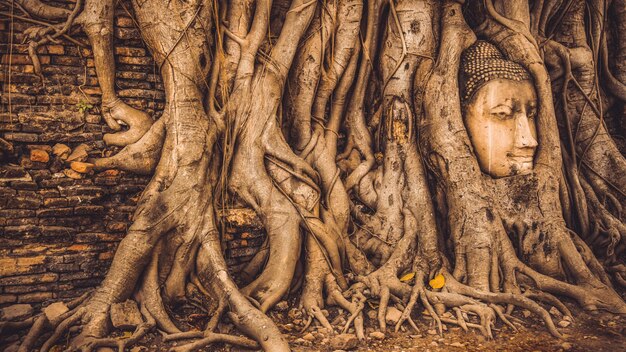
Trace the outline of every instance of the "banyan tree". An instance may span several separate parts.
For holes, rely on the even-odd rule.
[[[97,170],[118,169],[152,176],[142,193],[130,228],[120,244],[105,279],[94,291],[67,304],[70,310],[52,321],[41,313],[18,325],[29,330],[19,350],[49,349],[78,325],[66,348],[86,351],[130,346],[155,328],[177,343],[176,351],[192,350],[218,342],[277,351],[289,351],[287,340],[266,313],[287,296],[308,319],[338,333],[322,310],[338,306],[358,338],[364,339],[365,311],[375,310],[378,330],[411,328],[425,309],[438,325],[453,324],[490,336],[493,324],[510,324],[512,310],[523,308],[540,318],[553,336],[561,336],[548,311],[551,305],[570,315],[561,298],[570,299],[586,310],[626,314],[626,304],[619,294],[626,285],[626,195],[626,160],[609,132],[611,126],[626,122],[626,0],[597,0],[131,0],[133,17],[162,77],[167,102],[158,120],[126,104],[116,93],[112,32],[116,0],[78,0],[67,9],[36,0],[13,0],[11,5],[52,25],[28,28],[29,52],[36,71],[42,70],[37,55],[38,47],[79,28],[88,35],[102,94],[102,117],[114,132],[103,137],[108,145],[124,147],[115,155],[91,161]],[[265,246],[239,271],[228,270],[221,246],[221,221],[215,210],[235,204],[248,207],[258,215],[267,235]],[[110,305],[128,300],[138,303],[144,321],[127,340],[110,338]],[[183,331],[167,307],[183,304],[190,294],[200,295],[211,317],[204,331]],[[403,310],[395,327],[387,327],[385,316],[390,304]],[[238,329],[231,335],[215,331],[218,322],[228,320]]]

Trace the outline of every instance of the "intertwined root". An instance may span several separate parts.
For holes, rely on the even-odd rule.
[[[18,323],[4,324],[3,328],[9,330],[16,330],[33,326],[20,346],[19,351],[31,351],[42,337],[46,337],[40,348],[42,352],[48,351],[63,341],[65,336],[74,331],[73,327],[79,326],[84,331],[73,339],[69,345],[65,346],[64,350],[85,352],[96,351],[100,348],[105,347],[123,351],[139,342],[145,335],[156,327],[156,322],[145,306],[141,305],[140,311],[143,320],[128,337],[108,337],[96,331],[94,335],[90,335],[90,326],[98,325],[109,319],[108,312],[97,311],[88,299],[92,296],[87,294],[76,300],[68,303],[67,307],[73,307],[68,311],[50,320],[42,313]],[[240,336],[217,333],[214,331],[226,305],[220,305],[204,331],[191,331],[168,334],[163,332],[165,342],[185,340],[183,344],[172,348],[171,351],[194,351],[202,347],[215,343],[226,343],[252,349],[259,348],[259,344],[253,340]],[[46,333],[52,331],[50,335]]]
[[[427,288],[424,284],[424,276],[418,273],[415,277],[416,281],[413,286],[400,281],[397,277],[388,275],[384,276],[374,274],[368,277],[364,277],[350,289],[352,295],[356,294],[376,301],[378,305],[376,317],[379,331],[385,332],[387,324],[387,310],[391,305],[403,312],[395,323],[394,331],[399,332],[406,323],[418,333],[419,329],[412,316],[420,302],[427,314],[433,321],[439,333],[443,334],[443,323],[457,325],[466,331],[470,328],[475,328],[488,338],[494,338],[492,330],[498,318],[515,332],[518,328],[511,322],[520,320],[510,315],[515,306],[529,311],[542,319],[550,333],[556,337],[561,336],[547,310],[536,302],[545,303],[556,308],[564,316],[572,321],[572,316],[568,308],[555,297],[547,293],[526,287],[524,293],[485,292],[460,283],[444,270],[442,274],[446,283],[444,287],[440,289]],[[478,320],[473,322],[472,316]]]
[[[73,351],[89,352],[104,347],[117,348],[120,352],[135,344],[156,325],[155,320],[143,305],[140,310],[143,320],[132,333],[130,337],[122,339],[109,337],[105,337],[109,305],[103,309],[101,304],[94,303],[92,299],[93,295],[88,293],[68,303],[68,311],[55,317],[48,318],[46,314],[42,313],[25,321],[33,324],[19,347],[19,351],[31,351],[42,337],[46,337],[40,348],[42,352],[49,351],[61,341],[67,335],[71,333],[73,327],[80,326],[83,331],[66,347],[66,350]],[[19,328],[29,327],[25,324]],[[46,333],[52,331],[50,335]]]

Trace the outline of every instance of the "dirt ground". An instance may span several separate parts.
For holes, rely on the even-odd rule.
[[[554,310],[551,311],[556,324],[562,324],[558,328],[564,337],[560,340],[549,334],[543,322],[523,311],[516,309],[512,315],[518,319],[511,321],[518,331],[514,331],[498,320],[493,331],[494,339],[488,339],[474,329],[465,332],[459,327],[447,323],[442,337],[438,334],[429,316],[414,317],[419,333],[412,329],[397,333],[387,332],[383,339],[374,332],[374,320],[366,316],[365,320],[367,340],[343,347],[352,351],[394,351],[401,352],[418,351],[425,352],[448,351],[563,351],[574,352],[578,351],[613,352],[626,351],[626,317],[605,313],[591,314],[584,312],[572,305],[568,305],[574,317],[574,321],[570,323]],[[281,311],[273,311],[269,313],[288,338],[294,352],[330,351],[342,351],[336,344],[336,334],[332,335],[319,325],[312,323],[305,332],[300,332],[304,323],[300,311],[285,308]],[[140,340],[140,344],[129,349],[132,352],[163,351],[183,342],[173,343],[164,343],[160,334],[153,331]],[[189,308],[180,316],[179,322],[184,321],[188,327],[202,328],[208,317]],[[212,345],[201,351],[239,352],[250,351],[236,347],[221,345]],[[340,330],[339,326],[343,326],[343,316],[339,317],[338,312],[330,310],[328,319]],[[5,340],[0,345],[0,350],[13,351],[16,347],[17,335],[11,342]],[[218,331],[225,333],[234,332],[231,323],[220,324]],[[66,350],[65,346],[57,345],[51,350],[58,352]],[[112,352],[102,348],[99,352]],[[374,309],[368,313],[373,317]],[[388,330],[394,330],[391,325]],[[128,331],[124,336],[130,336]],[[123,335],[118,331],[117,336]]]
[[[415,322],[420,329],[420,333],[410,332],[388,333],[384,340],[377,340],[371,339],[356,349],[356,351],[426,351],[530,351],[605,351],[609,352],[626,351],[626,332],[624,328],[625,318],[612,315],[602,315],[595,317],[583,312],[577,311],[572,313],[575,318],[574,322],[566,328],[559,327],[559,331],[563,334],[563,339],[556,338],[549,334],[545,328],[543,322],[533,318],[524,318],[524,324],[512,323],[519,328],[516,332],[500,323],[496,323],[493,339],[487,339],[475,330],[465,332],[459,327],[448,325],[448,329],[442,336],[431,333],[436,332],[424,319]],[[293,344],[294,351],[333,351],[324,345],[323,338],[320,345],[315,340],[311,345]]]
[[[591,315],[572,305],[568,305],[574,317],[574,321],[566,327],[558,326],[559,331],[564,335],[562,339],[554,338],[546,329],[543,322],[523,311],[516,309],[512,315],[520,320],[511,322],[518,328],[517,333],[498,320],[493,331],[494,339],[489,339],[483,336],[476,329],[465,332],[459,327],[447,323],[443,336],[438,335],[430,317],[424,316],[415,319],[419,332],[411,330],[396,333],[388,332],[382,340],[369,336],[373,331],[373,319],[365,318],[367,340],[359,343],[352,351],[396,351],[400,352],[419,351],[425,352],[448,351],[562,351],[575,352],[579,351],[614,352],[626,351],[626,317],[603,313]],[[312,324],[305,332],[300,332],[302,321],[286,310],[282,312],[269,312],[273,319],[279,322],[279,326],[289,339],[292,349],[296,352],[304,352],[321,351],[325,352],[342,351],[333,346],[332,337],[320,325]],[[155,337],[150,341],[142,345],[148,350],[166,350],[166,346],[161,344],[160,337]],[[221,346],[212,346],[204,351],[248,351],[237,347]],[[552,310],[555,322],[566,326],[560,314]],[[224,333],[231,329],[228,323],[219,327]],[[335,312],[330,311],[331,322]]]

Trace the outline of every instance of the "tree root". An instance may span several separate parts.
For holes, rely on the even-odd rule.
[[[119,352],[125,351],[126,347],[134,345],[149,331],[156,325],[156,321],[154,319],[144,306],[142,305],[140,309],[143,317],[147,320],[138,326],[129,338],[125,339],[103,338],[95,339],[89,344],[87,348],[82,348],[83,352],[89,352],[95,350],[97,351],[99,347],[117,347]]]
[[[140,174],[149,174],[154,171],[159,160],[165,137],[165,121],[168,116],[162,116],[161,119],[157,120],[143,136],[136,142],[125,147],[118,153],[110,157],[90,160],[94,163],[95,170],[103,170],[115,168]]]
[[[26,324],[20,324],[22,328],[32,327],[25,337],[19,349],[20,352],[29,352],[37,341],[45,331],[47,329],[56,329],[59,324],[68,317],[74,315],[78,310],[82,308],[84,302],[90,297],[92,293],[88,292],[73,300],[67,303],[68,311],[51,321],[42,313],[37,316],[26,319],[24,322],[29,322]]]
[[[153,121],[148,114],[133,108],[126,104],[119,98],[109,103],[103,105],[103,115],[109,126],[115,130],[120,130],[119,121],[121,121],[129,127],[126,131],[109,134],[105,134],[103,138],[104,142],[108,145],[117,146],[126,146],[135,142],[145,135],[152,125]]]
[[[377,278],[360,279],[361,283],[355,285],[350,289],[373,296],[378,297],[378,308],[377,319],[380,331],[385,332],[386,328],[386,311],[391,299],[398,302],[403,309],[400,318],[396,323],[394,330],[399,331],[403,324],[407,323],[416,331],[420,331],[410,316],[419,301],[433,320],[440,334],[443,333],[442,322],[458,325],[465,330],[469,328],[475,328],[488,338],[493,338],[492,329],[497,318],[514,331],[518,328],[510,321],[516,319],[506,313],[502,306],[516,306],[529,310],[543,320],[549,332],[556,337],[561,337],[549,313],[532,299],[554,306],[565,316],[572,317],[571,313],[567,307],[555,297],[545,292],[527,288],[524,294],[485,292],[460,283],[444,269],[443,273],[446,284],[442,291],[430,290],[426,289],[423,284],[424,275],[417,272],[415,285],[411,287],[388,275]],[[452,310],[457,317],[454,319],[443,316],[444,307]],[[477,316],[480,321],[478,325],[468,320],[464,313]]]
[[[214,343],[227,343],[233,345],[237,345],[249,349],[257,349],[260,347],[258,343],[253,340],[248,339],[244,337],[223,334],[215,333],[203,333],[199,336],[193,336],[200,339],[198,340],[169,349],[172,352],[191,352]]]

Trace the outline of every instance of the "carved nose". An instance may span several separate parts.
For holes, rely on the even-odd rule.
[[[533,135],[530,124],[529,125],[529,120],[526,114],[519,114],[516,119],[515,147],[522,148],[534,148],[538,146],[537,142]]]

